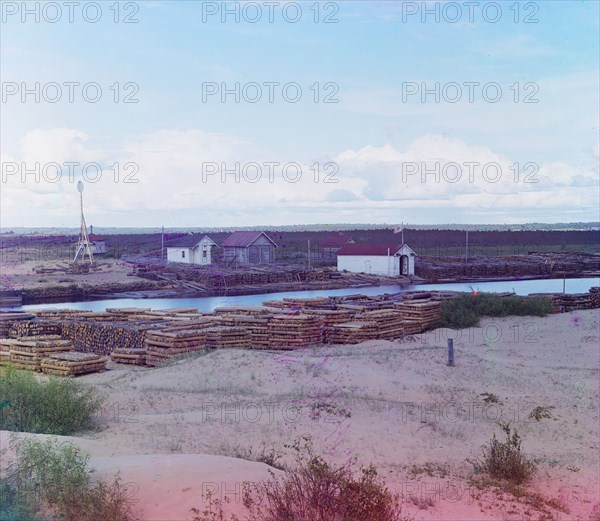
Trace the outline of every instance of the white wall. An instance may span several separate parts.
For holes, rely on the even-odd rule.
[[[344,270],[355,273],[362,273],[387,276],[399,276],[400,271],[400,261],[399,257],[391,256],[354,256],[342,255],[337,257],[338,271]]]
[[[193,257],[191,248],[178,248],[168,247],[167,250],[167,261],[170,262],[188,263],[189,264],[193,263]],[[182,257],[182,252],[185,252],[185,258]]]

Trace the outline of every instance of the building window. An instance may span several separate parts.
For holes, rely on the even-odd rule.
[[[203,258],[205,258],[206,260],[207,256],[207,250],[205,250],[207,249],[203,250]]]
[[[181,254],[182,258],[185,258],[185,250],[182,250]]]

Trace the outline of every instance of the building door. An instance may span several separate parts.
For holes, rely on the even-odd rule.
[[[409,274],[409,259],[407,255],[402,255],[400,258],[400,274],[406,276],[410,275]]]

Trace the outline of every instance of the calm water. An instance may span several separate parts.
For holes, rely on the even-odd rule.
[[[563,279],[547,279],[543,280],[532,280],[467,283],[432,284],[405,286],[388,285],[364,288],[348,288],[332,290],[319,290],[275,293],[241,296],[230,296],[199,298],[129,299],[115,299],[81,302],[29,305],[12,308],[25,310],[38,309],[60,309],[65,308],[95,311],[102,311],[108,307],[140,307],[156,309],[181,308],[197,308],[201,311],[208,312],[218,307],[240,305],[248,306],[261,305],[264,301],[280,299],[287,297],[306,298],[324,296],[349,295],[353,294],[376,295],[414,290],[440,290],[494,292],[502,292],[513,291],[521,296],[533,293],[563,292]],[[600,278],[581,278],[579,279],[566,279],[565,289],[567,293],[582,293],[587,292],[591,286],[600,286]]]

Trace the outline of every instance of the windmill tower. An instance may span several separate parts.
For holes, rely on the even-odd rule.
[[[83,260],[87,254],[90,263],[93,267],[93,257],[92,246],[89,237],[83,211],[83,197],[84,185],[82,181],[78,181],[77,188],[80,195],[80,204],[81,220],[79,236],[77,247],[73,262],[76,263],[80,255]]]

